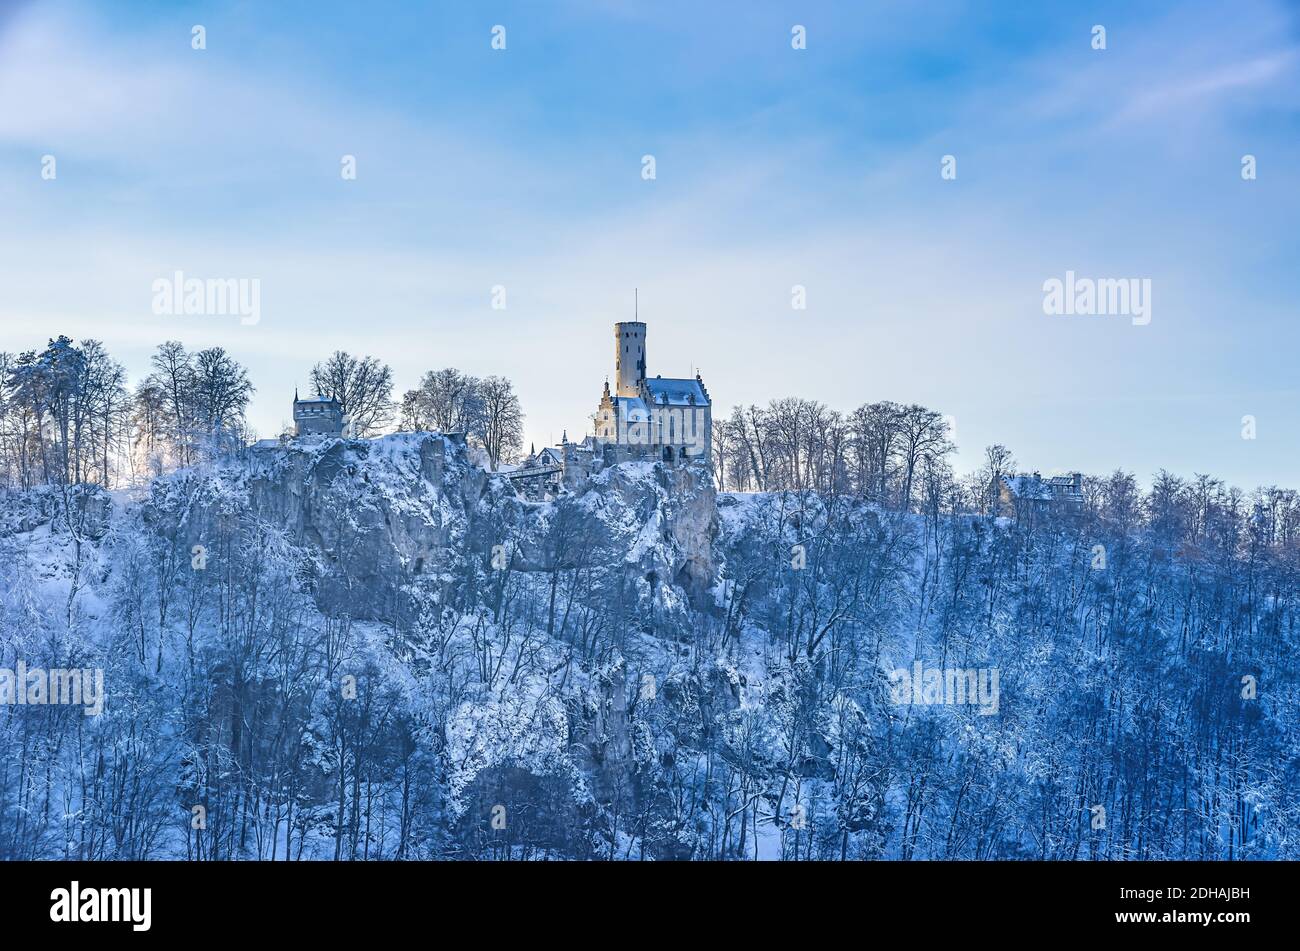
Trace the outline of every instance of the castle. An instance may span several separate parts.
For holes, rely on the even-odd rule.
[[[648,377],[646,370],[646,323],[638,321],[615,323],[615,388],[612,393],[607,380],[595,419],[595,441],[629,449],[641,449],[656,453],[667,462],[702,459],[707,465],[711,457],[711,401],[699,374],[692,379]]]
[[[990,487],[990,499],[992,511],[996,515],[1020,518],[1032,517],[1045,509],[1064,511],[1083,506],[1083,493],[1082,472],[1076,472],[1045,478],[1039,473],[1001,475]]]
[[[339,437],[345,433],[346,420],[340,403],[336,399],[318,396],[305,399],[300,399],[295,389],[293,412],[295,428],[295,436],[321,435]]]
[[[607,379],[594,419],[594,432],[578,443],[569,442],[566,433],[559,447],[549,447],[530,455],[519,468],[506,475],[523,489],[555,491],[563,484],[572,487],[597,470],[624,460],[649,459],[675,464],[694,463],[711,464],[712,402],[699,374],[692,378],[647,377],[646,323],[637,321],[615,323],[615,381],[613,391]]]

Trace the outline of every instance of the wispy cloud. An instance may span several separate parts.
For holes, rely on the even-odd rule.
[[[228,346],[259,380],[254,422],[269,433],[284,419],[284,391],[332,348],[370,351],[393,363],[401,388],[440,364],[512,376],[526,400],[532,441],[584,424],[608,369],[608,324],[628,313],[634,286],[651,327],[652,371],[677,374],[699,365],[724,406],[798,392],[846,408],[869,399],[921,400],[959,416],[964,457],[997,440],[1039,466],[1215,468],[1214,426],[1203,405],[1168,400],[1146,421],[1131,410],[1147,393],[1186,394],[1187,366],[1223,416],[1290,412],[1274,391],[1260,388],[1300,333],[1281,318],[1297,278],[1263,256],[1287,230],[1298,200],[1277,152],[1265,154],[1268,175],[1242,190],[1233,127],[1262,152],[1289,147],[1260,114],[1296,105],[1294,14],[1262,0],[1229,17],[1206,5],[1114,11],[1105,53],[1088,48],[1088,19],[1064,6],[1025,28],[986,6],[946,5],[936,18],[901,3],[878,15],[808,10],[810,50],[788,49],[789,9],[764,4],[728,32],[723,14],[701,10],[698,30],[671,19],[685,7],[510,12],[511,51],[488,60],[486,26],[468,13],[424,41],[392,44],[384,19],[292,24],[272,8],[212,7],[209,50],[191,52],[182,20],[110,21],[93,8],[30,6],[10,22],[0,43],[0,171],[6,292],[0,300],[0,349],[29,348],[54,331],[102,338],[139,373],[162,338]],[[1067,269],[1154,278],[1156,315],[1147,331],[1047,320],[1040,311],[1041,281]],[[148,311],[152,279],[178,269],[200,276],[259,277],[263,291],[262,323],[157,317]],[[1227,315],[1247,311],[1276,344],[1260,351]],[[60,155],[58,183],[40,181],[37,160],[47,150]],[[331,58],[351,30],[362,59]],[[341,155],[357,156],[358,180],[340,181]],[[807,286],[809,310],[789,309],[794,283]],[[640,180],[640,156],[657,157],[658,180]],[[956,155],[958,180],[940,180],[939,160]],[[1300,461],[1282,451],[1252,478]],[[508,310],[490,309],[490,289],[506,285]],[[1103,435],[1083,446],[1069,433],[1091,427]]]

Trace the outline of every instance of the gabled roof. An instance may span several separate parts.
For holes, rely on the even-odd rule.
[[[1007,475],[1001,476],[1001,484],[1017,499],[1049,501],[1055,499],[1082,500],[1082,494],[1075,489],[1074,475],[1054,476],[1044,479],[1040,474],[1029,474]]]
[[[1001,479],[1002,483],[1014,497],[1022,499],[1049,500],[1053,497],[1051,487],[1038,476],[1030,475],[1004,475]]]
[[[679,406],[686,405],[710,406],[709,397],[699,379],[681,379],[656,377],[645,380],[645,386],[649,393],[654,404]]]

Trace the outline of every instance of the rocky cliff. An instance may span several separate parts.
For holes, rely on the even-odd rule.
[[[585,553],[617,554],[621,573],[649,604],[703,603],[717,572],[711,545],[717,529],[713,485],[707,469],[630,461],[604,469],[573,492],[543,503],[519,498],[507,480],[474,464],[463,443],[436,433],[396,434],[373,440],[309,439],[278,447],[249,449],[241,460],[202,474],[184,473],[157,482],[144,506],[144,517],[187,548],[206,544],[233,516],[247,516],[282,528],[289,543],[310,553],[318,576],[347,575],[347,587],[316,584],[318,605],[325,614],[345,610],[358,619],[390,621],[405,589],[419,578],[446,579],[467,562],[520,571],[548,571]]]

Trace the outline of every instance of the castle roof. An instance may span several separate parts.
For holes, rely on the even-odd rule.
[[[1077,473],[1044,478],[1038,473],[1031,474],[1005,475],[1001,478],[1002,483],[1014,497],[1027,500],[1049,501],[1055,499],[1062,499],[1068,501],[1082,501],[1082,496],[1076,484]]]
[[[1050,486],[1044,482],[1040,476],[1032,475],[1005,475],[1000,478],[1002,483],[1015,498],[1045,501],[1052,499],[1052,492]]]
[[[644,384],[654,404],[661,405],[683,406],[687,405],[706,406],[710,405],[709,397],[699,378],[683,379],[656,377],[644,380]]]

